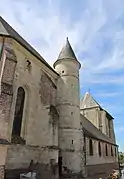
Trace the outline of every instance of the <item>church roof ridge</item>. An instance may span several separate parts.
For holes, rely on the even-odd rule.
[[[33,47],[25,40],[24,39],[24,38],[19,35],[16,31],[17,30],[15,30],[4,20],[2,16],[0,16],[0,36],[3,36],[13,38],[15,40],[31,53],[43,63],[56,74],[58,75],[58,73],[48,64],[40,54],[36,51],[34,47]]]
[[[95,128],[97,127],[93,125],[84,115],[80,114],[82,127],[83,127],[84,131],[85,134],[93,138],[107,142],[112,144],[117,145],[110,139],[112,138],[110,138],[104,134],[97,128]]]
[[[66,39],[66,43],[65,44],[61,50],[58,57],[56,61],[53,65],[54,69],[56,65],[56,63],[57,63],[62,60],[66,60],[64,61],[69,60],[73,60],[71,61],[75,62],[79,64],[79,68],[81,68],[81,65],[79,61],[78,61],[76,56],[69,41],[68,36]]]
[[[93,108],[98,107],[101,109],[99,110],[104,110],[108,116],[112,119],[114,119],[112,115],[106,110],[102,107],[101,106],[94,98],[91,94],[91,93],[87,91],[82,99],[81,98],[80,105],[80,109]]]
[[[94,99],[90,92],[87,91],[82,99],[81,98],[80,105],[81,109],[85,108],[96,107],[100,107],[101,108],[100,104]],[[92,105],[91,103],[92,101]]]

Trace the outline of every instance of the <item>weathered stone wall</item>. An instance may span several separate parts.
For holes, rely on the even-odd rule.
[[[100,114],[99,108],[87,108],[82,110],[81,109],[81,114],[85,116],[95,127],[99,129],[100,124],[99,117],[99,112]]]
[[[72,179],[72,176],[80,174],[84,172],[84,161],[82,158],[82,146],[83,148],[82,132],[80,124],[81,119],[80,121],[79,94],[79,64],[77,60],[69,59],[68,58],[56,62],[55,65],[55,70],[60,74],[60,78],[58,79],[57,88],[57,108],[59,112],[59,139],[60,155],[62,158],[62,164],[61,162],[62,168],[62,174],[64,174],[68,178],[68,174]]]
[[[113,143],[116,143],[114,130],[113,119],[109,119],[106,114],[106,111],[102,110],[101,112],[100,110],[101,121],[102,129],[101,127],[102,132],[112,139]]]
[[[39,163],[36,167],[36,179],[43,179],[41,178],[46,179],[58,179],[59,178],[58,169],[58,165],[54,163],[54,160],[53,162],[51,161],[52,162],[48,165],[46,165]]]
[[[0,144],[0,166],[6,165],[5,164],[6,160],[7,146],[2,144]]]
[[[3,144],[0,144],[0,179],[4,179],[5,171],[5,166],[6,160],[7,150],[8,146]]]
[[[116,142],[115,136],[114,127],[113,120],[110,120],[110,136],[112,139],[115,144]]]
[[[42,163],[49,164],[51,159],[54,159],[57,164],[58,160],[58,112],[56,109],[56,84],[57,74],[55,73],[46,66],[21,46],[13,40],[9,47],[6,41],[7,53],[7,57],[5,57],[5,61],[3,73],[1,76],[1,84],[0,107],[0,114],[1,118],[0,129],[0,136],[1,134],[11,141],[11,137],[14,117],[16,101],[17,97],[17,91],[20,86],[25,90],[25,98],[21,130],[21,137],[26,143],[25,145],[21,145],[15,144],[10,145],[7,153],[6,164],[6,168],[7,170],[16,168],[27,167],[31,160],[41,161]],[[8,58],[8,53],[11,58]]]
[[[74,63],[70,64],[69,63],[62,65],[62,64],[58,67],[63,76],[57,84],[58,75],[51,70],[25,49],[13,40],[7,40],[5,43],[6,47],[4,56],[0,62],[0,85],[1,89],[0,102],[0,115],[1,119],[0,124],[0,135],[11,141],[11,137],[14,117],[15,108],[17,96],[17,89],[22,86],[25,91],[25,100],[22,120],[21,133],[21,137],[26,142],[25,145],[15,144],[10,145],[7,152],[6,165],[6,170],[10,170],[22,168],[27,168],[32,159],[35,162],[39,162],[42,169],[40,175],[43,174],[44,178],[49,178],[52,171],[50,168],[52,159],[54,161],[56,166],[58,166],[59,150],[59,146],[63,160],[63,173],[70,175],[77,173],[80,174],[85,174],[85,170],[84,166],[85,162],[89,166],[88,170],[90,173],[90,166],[106,162],[109,163],[115,163],[117,158],[108,158],[104,156],[100,158],[98,155],[97,150],[95,155],[91,157],[87,156],[87,161],[85,161],[84,150],[84,137],[81,130],[80,121],[79,96],[79,66]],[[98,117],[99,119],[98,111],[92,112],[87,116],[89,119],[92,114],[94,121],[94,125],[99,126]],[[56,107],[57,86],[58,88],[58,96],[57,110]],[[97,141],[94,141],[94,146],[96,145]],[[59,133],[58,130],[58,124],[59,126]],[[86,142],[86,148],[87,146],[87,140]],[[87,147],[85,151],[88,151]],[[59,137],[59,143],[58,140],[58,135]]]
[[[117,169],[118,171],[119,167],[118,163],[107,163],[105,164],[101,164],[97,165],[99,164],[94,165],[90,165],[86,166],[87,174],[88,172],[88,177],[97,178],[99,176],[99,178],[103,175],[105,175],[105,178],[102,179],[106,179],[106,175],[107,176],[111,173],[113,169]],[[97,177],[95,177],[96,175]]]
[[[6,169],[13,169],[24,168],[28,168],[29,165],[32,159],[36,164],[36,162],[40,162],[45,164],[49,164],[51,159],[54,159],[57,164],[58,160],[58,149],[53,148],[53,149],[48,147],[44,148],[32,146],[23,145],[17,144],[18,145],[13,145],[9,146],[7,160],[6,165]]]
[[[55,126],[52,122],[51,124],[51,118],[50,107],[51,105],[55,106],[56,93],[55,80],[53,77],[54,75],[56,78],[55,74],[51,74],[51,70],[45,68],[40,61],[36,59],[30,54],[21,47],[20,46],[16,44],[14,47],[15,52],[18,61],[15,73],[14,84],[14,96],[12,108],[13,112],[15,108],[16,96],[18,87],[22,87],[25,89],[26,97],[24,109],[23,114],[22,125],[21,136],[26,140],[26,144],[31,145],[38,145],[43,146],[58,145],[58,139],[56,138],[58,129],[57,126],[57,118],[55,122],[56,124]],[[30,71],[26,63],[27,59],[29,59],[31,64],[30,65]],[[10,131],[10,136],[11,134],[12,124],[14,116],[12,113],[12,117]],[[45,72],[47,69],[47,73]],[[54,131],[53,129],[54,126]]]
[[[85,116],[95,127],[102,131],[102,133],[103,133],[109,137],[111,137],[113,141],[114,144],[115,142],[115,136],[114,131],[113,120],[107,118],[106,113],[106,111],[102,110],[99,109],[101,108],[95,107],[93,108],[88,108],[82,109],[80,110],[81,114]],[[109,124],[110,122],[110,126]]]
[[[100,140],[101,148],[101,156],[99,156],[98,143],[100,141],[92,139],[93,145],[93,156],[90,156],[89,151],[89,138],[86,138],[86,165],[92,165],[103,164],[112,163],[116,163],[118,162],[118,158],[117,153],[115,155],[115,146],[113,146],[111,144],[107,144],[108,152],[108,156],[106,156],[105,147],[106,143],[101,141]],[[113,156],[111,156],[111,145],[113,150]]]
[[[103,109],[101,112],[100,110],[101,123],[101,131],[106,135],[107,134],[106,123],[106,113]]]
[[[13,93],[13,83],[15,70],[16,64],[16,59],[15,54],[11,47],[11,41],[5,41],[3,50],[1,54],[0,67],[0,136],[3,138],[7,139],[9,138],[8,133],[8,127],[10,116],[10,112],[12,103]]]
[[[35,163],[34,161],[29,164],[27,168],[10,169],[5,170],[5,178],[7,179],[20,178],[20,175],[25,174],[27,174],[29,177],[29,173],[33,175],[33,173],[35,173],[36,179],[57,179],[59,178],[58,171],[58,164],[54,161],[56,160],[51,160],[50,163],[46,164],[45,163],[37,162]]]

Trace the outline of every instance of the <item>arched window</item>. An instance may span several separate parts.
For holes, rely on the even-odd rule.
[[[19,87],[17,92],[17,96],[15,110],[14,119],[13,123],[12,136],[18,136],[20,137],[21,132],[21,128],[22,122],[23,112],[25,97],[25,92],[23,88],[21,87]]]
[[[89,155],[92,156],[93,156],[93,143],[91,139],[89,141]]]
[[[108,156],[108,148],[106,143],[105,148],[106,156]]]
[[[101,143],[99,141],[98,145],[98,149],[99,155],[101,158]]]

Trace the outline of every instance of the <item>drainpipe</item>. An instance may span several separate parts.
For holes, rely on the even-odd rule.
[[[85,160],[87,160],[86,153],[86,136],[84,132],[84,151],[83,149],[84,157],[84,162],[85,172],[85,176],[83,177],[87,177],[87,169],[86,165],[87,161]]]
[[[84,151],[85,163],[85,167],[86,165],[86,137],[84,132]]]
[[[4,47],[5,37],[3,35],[2,40],[2,47],[0,51],[0,62],[1,63],[0,66],[0,95],[1,93],[1,82],[2,74],[3,72],[1,71],[3,71],[2,68],[2,63],[4,62],[1,62],[2,60]]]
[[[2,47],[0,53],[0,60],[1,60],[3,52],[5,39],[3,36],[2,41]]]

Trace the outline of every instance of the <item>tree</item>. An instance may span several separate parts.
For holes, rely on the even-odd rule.
[[[124,164],[124,153],[120,152],[119,153],[119,162],[120,164]]]

